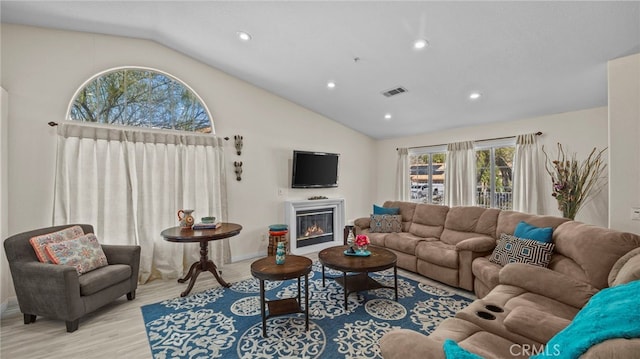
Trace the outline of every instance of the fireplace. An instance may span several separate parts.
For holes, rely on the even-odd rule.
[[[297,247],[303,247],[321,243],[333,241],[334,225],[334,208],[322,208],[324,209],[297,211],[296,214],[296,228],[295,239],[297,242]]]
[[[344,226],[344,199],[324,199],[322,200],[288,201],[285,205],[285,215],[287,223],[289,227],[291,251],[294,254],[304,254],[313,252],[333,246],[340,245],[343,243],[343,231],[341,230]]]

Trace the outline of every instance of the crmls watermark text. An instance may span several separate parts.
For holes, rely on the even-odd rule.
[[[519,344],[514,344],[510,346],[510,354],[514,356],[523,356],[528,357],[533,355],[540,354],[544,353],[545,355],[550,357],[559,356],[561,352],[558,344],[552,345],[551,347],[543,345],[539,345]]]

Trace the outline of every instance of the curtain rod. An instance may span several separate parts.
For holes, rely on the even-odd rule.
[[[49,126],[54,127],[60,125],[57,122],[51,121],[47,123]],[[230,138],[228,137],[224,137],[224,140],[228,141]]]
[[[503,137],[490,138],[472,141],[475,142],[480,142],[493,140],[497,140],[510,138],[517,137],[515,136],[505,136]],[[427,147],[442,146],[449,145],[447,144],[435,144],[437,145],[417,146],[409,147],[406,149],[411,149]],[[537,136],[539,136],[543,134],[543,133],[539,131],[534,134]],[[397,151],[400,148],[396,148]]]

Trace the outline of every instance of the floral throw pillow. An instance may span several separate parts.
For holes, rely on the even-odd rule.
[[[504,266],[510,263],[522,263],[544,267],[548,267],[554,247],[554,243],[544,243],[536,240],[524,239],[502,233],[500,238],[490,258],[491,262]]]
[[[84,235],[84,232],[81,226],[72,226],[59,231],[34,237],[30,238],[29,242],[33,248],[39,261],[43,263],[52,263],[44,250],[47,244],[59,242],[77,238]]]
[[[51,243],[46,246],[46,253],[54,264],[70,265],[75,267],[79,275],[83,274],[95,269],[108,265],[107,259],[94,233],[90,233],[75,239],[55,243]]]
[[[391,215],[387,214],[381,215],[372,214],[370,218],[370,233],[384,233],[401,232],[402,228],[401,215]]]

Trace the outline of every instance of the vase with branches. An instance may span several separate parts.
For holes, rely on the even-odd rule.
[[[599,181],[603,176],[606,166],[603,155],[607,148],[601,150],[593,149],[585,160],[581,161],[577,160],[576,153],[567,153],[561,144],[557,144],[558,149],[556,159],[551,159],[542,146],[542,150],[545,156],[545,169],[551,178],[552,184],[552,196],[556,198],[558,204],[558,208],[562,213],[563,217],[574,220],[577,213],[588,198],[598,193],[601,188]]]

